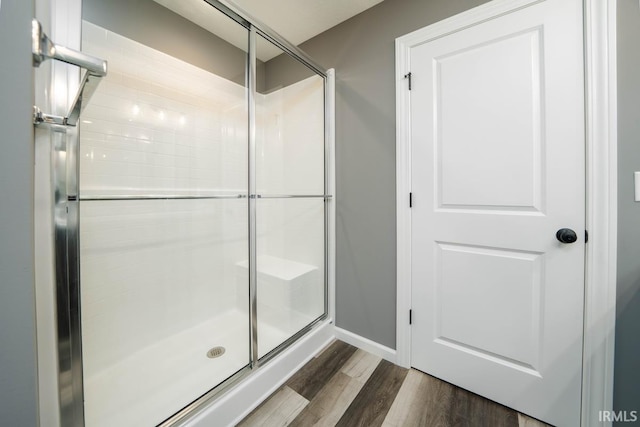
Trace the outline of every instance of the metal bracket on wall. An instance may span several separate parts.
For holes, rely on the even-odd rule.
[[[68,112],[64,117],[44,113],[35,105],[33,123],[37,125],[41,124],[69,126],[75,126],[84,107],[94,92],[102,77],[107,75],[107,61],[87,55],[78,51],[54,44],[43,31],[39,21],[32,19],[32,44],[33,64],[36,68],[47,59],[54,59],[86,69],[81,80],[78,91]]]

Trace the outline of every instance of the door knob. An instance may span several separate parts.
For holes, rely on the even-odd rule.
[[[567,228],[563,228],[559,230],[558,230],[556,234],[556,238],[561,242],[567,244],[573,243],[577,241],[577,234],[571,229]]]

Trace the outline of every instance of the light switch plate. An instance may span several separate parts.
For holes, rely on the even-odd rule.
[[[640,202],[640,172],[636,171],[637,172],[634,172],[635,192],[635,200],[636,202]]]

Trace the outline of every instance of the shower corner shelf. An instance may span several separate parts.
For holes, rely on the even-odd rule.
[[[43,30],[39,20],[32,19],[32,51],[34,67],[39,67],[41,63],[48,59],[53,59],[77,66],[86,70],[81,80],[78,91],[68,112],[64,117],[43,113],[38,107],[34,106],[33,124],[37,125],[44,124],[50,125],[75,126],[84,107],[93,94],[99,83],[101,78],[107,75],[107,61],[83,53],[66,47],[57,45],[50,40]]]

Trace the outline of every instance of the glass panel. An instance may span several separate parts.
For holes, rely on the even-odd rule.
[[[86,21],[83,22],[83,51],[108,59],[109,72],[83,113],[80,155],[81,192],[83,197],[115,195],[236,195],[247,192],[247,130],[246,87],[242,85]],[[244,61],[236,63],[237,73],[244,73],[245,65]],[[242,27],[237,25],[237,30],[248,32]]]
[[[247,94],[245,83],[248,31],[205,3],[199,1],[192,11],[206,22],[225,22],[228,42],[180,16],[182,2],[159,1],[111,2],[88,0],[83,1],[83,51],[109,61],[109,72],[82,115],[80,146],[80,243],[82,330],[85,410],[86,426],[157,425],[249,364],[248,280],[236,263],[248,258],[247,185]]]
[[[259,357],[263,356],[323,314],[324,310],[324,204],[323,198],[298,198],[294,199],[258,199],[257,210],[258,221],[257,226],[258,238],[257,242],[258,286],[257,292],[258,304],[258,344]]]
[[[286,197],[293,195],[299,196],[324,195],[324,79],[307,67],[259,35],[256,40],[257,50],[256,143],[257,241],[257,301],[258,353],[261,358],[322,315],[325,310],[325,278],[324,199],[320,197]]]
[[[257,193],[263,195],[324,195],[324,79],[297,60],[286,54],[262,37],[257,36],[257,85],[258,93],[256,97],[256,183]]]
[[[237,271],[236,262],[247,257],[246,199],[232,200],[156,200],[134,201],[86,201],[81,203],[81,281],[85,414],[87,426],[156,425],[249,363],[248,315],[247,311],[248,291],[246,278]],[[217,358],[209,358],[206,352],[220,345],[226,352]]]

